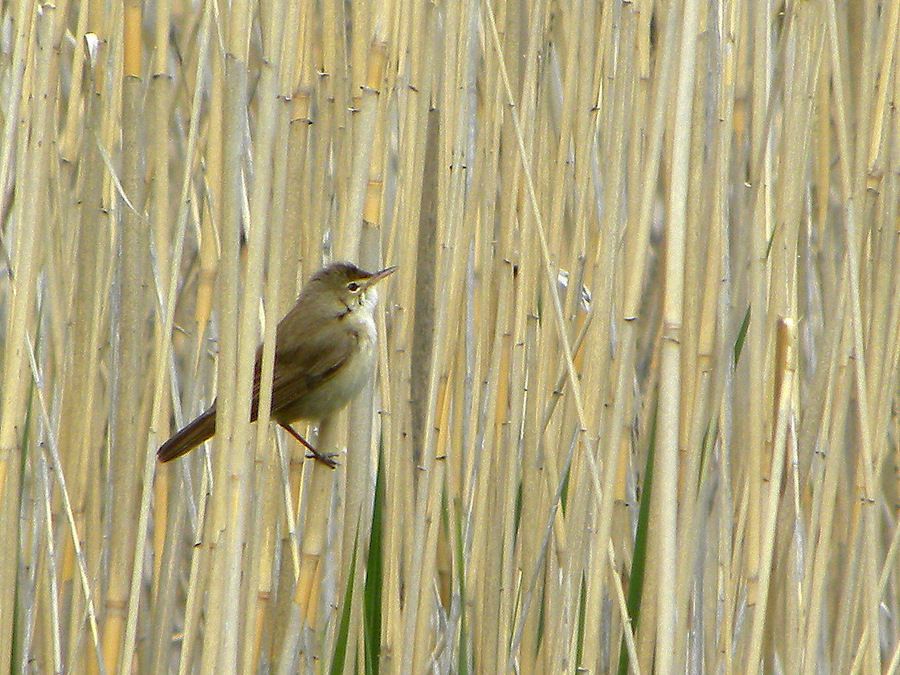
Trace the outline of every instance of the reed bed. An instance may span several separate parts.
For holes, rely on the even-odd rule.
[[[2,405],[0,423],[0,672],[659,673],[896,673],[900,664],[900,603],[897,524],[900,174],[900,3],[889,0],[774,2],[769,0],[372,2],[306,1],[8,2],[0,4],[0,220]],[[303,448],[270,424],[265,403],[257,425],[248,423],[254,350],[263,342],[263,393],[270,390],[275,328],[307,276],[334,258],[400,268],[380,292],[378,374],[346,411],[311,430],[320,450],[340,453],[336,471],[305,458]],[[165,467],[155,462],[158,445],[218,396],[218,436],[186,458]]]

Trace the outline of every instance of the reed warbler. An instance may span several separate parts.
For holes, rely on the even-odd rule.
[[[316,272],[304,286],[294,306],[277,325],[270,417],[311,451],[315,458],[334,468],[336,464],[333,459],[320,453],[290,426],[299,419],[320,420],[340,410],[359,392],[372,373],[376,358],[376,330],[373,313],[377,302],[376,284],[394,272],[397,267],[388,267],[376,273],[367,272],[349,262],[335,262]],[[168,462],[188,452],[215,434],[217,409],[214,401],[211,407],[175,434],[160,447],[157,454],[160,462]],[[261,375],[262,345],[256,351],[250,422],[257,420]]]

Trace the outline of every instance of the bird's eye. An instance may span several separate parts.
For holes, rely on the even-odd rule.
[[[354,281],[347,283],[347,288],[350,292],[355,293],[359,291],[360,289],[360,284]]]

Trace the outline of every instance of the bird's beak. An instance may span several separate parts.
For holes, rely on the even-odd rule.
[[[374,273],[367,281],[367,286],[371,287],[397,270],[397,266],[391,266]]]

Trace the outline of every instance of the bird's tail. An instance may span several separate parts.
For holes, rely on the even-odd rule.
[[[215,432],[216,414],[216,408],[213,406],[180,430],[162,445],[156,453],[160,462],[168,462],[181,456],[213,436]]]

